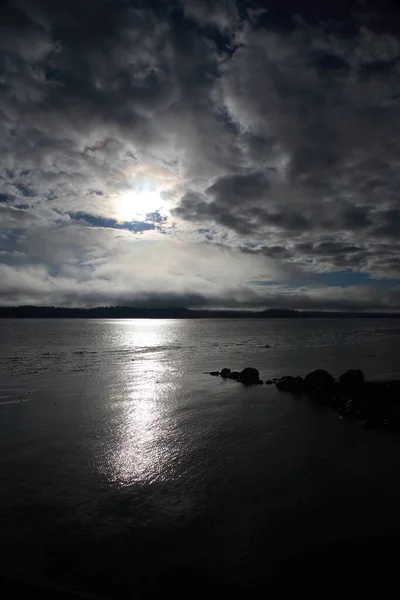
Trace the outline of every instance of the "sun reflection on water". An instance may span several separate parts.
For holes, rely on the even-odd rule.
[[[121,332],[120,343],[134,334],[131,344],[140,355],[134,362],[123,364],[117,376],[120,380],[118,394],[113,404],[113,425],[115,432],[112,443],[108,450],[107,466],[108,476],[113,483],[124,486],[137,482],[150,482],[163,479],[168,473],[174,453],[169,442],[169,428],[171,424],[167,416],[167,409],[175,390],[174,377],[170,366],[164,358],[170,341],[170,327],[163,327],[161,323],[142,321],[138,326],[137,321],[133,332],[129,327]]]
[[[157,422],[157,412],[152,401],[145,400],[135,401],[125,409],[125,420],[120,429],[121,436],[118,447],[114,451],[112,459],[113,480],[122,484],[128,484],[140,480],[152,480],[156,475],[160,461],[162,457],[160,449],[156,442],[160,426]]]

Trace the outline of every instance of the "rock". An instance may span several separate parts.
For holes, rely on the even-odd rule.
[[[400,407],[397,407],[389,418],[388,420],[387,427],[391,432],[396,434],[400,433]]]
[[[223,368],[220,373],[221,377],[226,379],[227,378],[230,376],[231,372],[232,371],[228,368]]]
[[[323,369],[319,369],[306,375],[305,380],[305,385],[307,389],[311,392],[319,388],[325,389],[333,386],[335,380],[334,380],[333,376]]]
[[[265,383],[268,385],[272,385],[273,383],[273,381],[271,380],[267,380]]]
[[[320,387],[313,389],[310,396],[312,400],[322,402],[327,399],[326,398],[325,388],[321,387]]]
[[[339,413],[341,417],[349,417],[362,421],[366,429],[381,429],[386,428],[395,433],[400,433],[400,381],[377,381],[371,382],[365,381],[363,372],[359,370],[348,370],[340,377],[340,381],[335,381],[331,375],[324,370],[317,370],[307,375],[303,384],[301,378],[286,377],[281,379],[276,385],[280,388],[292,392],[292,389],[303,389],[311,399],[323,402]]]
[[[211,374],[209,375],[214,376],[219,376],[220,372],[219,374],[219,371],[214,371],[209,373]]]
[[[276,386],[279,390],[284,391],[291,391],[295,386],[295,378],[291,376],[284,376],[277,381]]]
[[[383,424],[382,424],[381,420],[375,417],[373,417],[366,419],[366,421],[364,423],[364,428],[369,429],[375,429],[382,428]]]
[[[300,394],[304,393],[304,381],[302,377],[284,376],[276,383],[276,387],[282,391],[289,392],[295,394]]]
[[[259,376],[259,372],[258,370],[254,368],[249,367],[244,369],[243,369],[240,374],[240,380],[242,383],[250,385],[251,384],[258,384],[259,380],[260,380]]]
[[[264,383],[264,381],[263,380],[259,380],[258,383],[259,385],[263,385]]]
[[[345,387],[359,385],[363,385],[365,381],[364,375],[362,371],[358,369],[356,370],[351,369],[342,374],[339,379],[340,384]]]
[[[299,391],[301,390],[304,391],[305,383],[304,379],[302,377],[298,376],[295,379],[296,386]]]
[[[268,344],[266,344],[265,347],[266,348],[270,349],[272,347]]]
[[[230,373],[229,378],[236,380],[239,380],[240,378],[240,373],[236,371],[234,371]]]

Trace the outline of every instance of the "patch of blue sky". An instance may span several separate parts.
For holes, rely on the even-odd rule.
[[[400,279],[390,278],[373,278],[367,273],[345,270],[343,271],[336,271],[320,273],[305,273],[302,279],[286,281],[288,280],[279,280],[251,281],[252,284],[263,286],[279,285],[280,287],[291,288],[297,288],[306,285],[336,287],[349,287],[357,285],[376,285],[388,287],[399,286]]]
[[[76,221],[84,222],[92,227],[107,228],[128,230],[137,233],[143,231],[154,230],[156,224],[152,223],[135,221],[131,222],[120,222],[115,219],[98,216],[83,212],[76,212],[74,213],[68,213],[71,218]]]

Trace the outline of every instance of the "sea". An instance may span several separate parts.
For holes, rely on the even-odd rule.
[[[337,597],[335,592],[370,589],[373,580],[380,590],[397,570],[400,526],[400,437],[385,431],[366,431],[360,422],[344,420],[328,407],[278,391],[273,385],[244,386],[234,381],[210,376],[210,370],[257,368],[263,380],[286,375],[302,375],[322,367],[337,377],[349,368],[360,368],[370,380],[400,379],[400,319],[357,319],[226,319],[160,320],[0,319],[0,581],[4,585],[43,590],[18,597],[61,597],[61,591],[91,594],[101,598],[217,597],[270,595],[274,598],[291,589],[296,596]]]

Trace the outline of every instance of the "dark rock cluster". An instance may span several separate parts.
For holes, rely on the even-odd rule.
[[[248,367],[239,372],[240,371],[232,371],[228,368],[223,368],[220,372],[214,371],[210,373],[212,376],[216,376],[220,375],[224,379],[232,379],[246,385],[263,384],[263,382],[259,377],[259,372],[256,368]]]
[[[276,387],[282,391],[298,395],[305,395],[316,401],[329,405],[343,417],[352,418],[363,421],[366,428],[385,428],[395,433],[400,433],[400,381],[372,382],[366,382],[362,370],[348,370],[336,381],[326,370],[320,369],[308,374],[305,378],[288,376],[280,378],[276,383]]]
[[[366,381],[363,372],[358,369],[345,371],[337,380],[324,369],[318,369],[302,377],[287,376],[266,380],[267,385],[275,384],[279,390],[300,396],[306,396],[313,400],[330,406],[343,417],[351,418],[363,421],[366,428],[385,428],[395,433],[400,433],[400,381],[382,381],[370,382]],[[232,371],[228,368],[211,372],[211,376],[219,376],[225,379],[231,379],[246,385],[262,384],[258,370],[250,366],[240,371]]]

